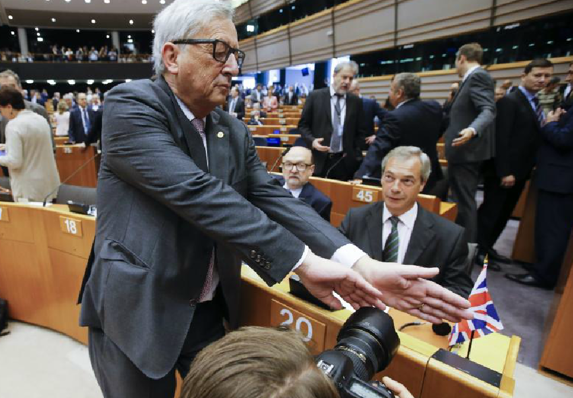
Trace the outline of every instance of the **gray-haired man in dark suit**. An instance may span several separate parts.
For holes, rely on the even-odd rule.
[[[384,290],[384,302],[436,323],[443,317],[454,321],[469,316],[467,301],[422,277],[433,277],[437,270],[377,262],[360,251],[309,207],[289,194],[268,173],[260,161],[247,126],[219,108],[229,93],[232,77],[237,75],[245,54],[238,49],[237,33],[232,21],[233,7],[229,1],[195,0],[176,0],[157,16],[154,23],[155,36],[153,48],[157,80],[139,80],[117,86],[108,94],[103,119],[103,152],[98,184],[98,220],[93,255],[86,272],[80,323],[89,327],[89,351],[95,374],[105,397],[131,398],[146,396],[158,398],[174,396],[176,370],[184,378],[197,352],[224,334],[223,319],[227,318],[231,327],[238,325],[241,261],[245,262],[269,285],[279,282],[293,269],[312,293],[330,306],[341,307],[332,294],[334,290],[355,306],[372,305],[383,307],[379,290]]]
[[[494,122],[496,111],[494,96],[494,82],[490,75],[480,67],[482,61],[483,51],[479,43],[471,43],[462,46],[458,51],[456,59],[456,66],[459,76],[463,78],[461,85],[451,105],[449,125],[445,133],[445,146],[449,179],[453,199],[458,205],[458,216],[455,222],[465,228],[467,242],[477,242],[477,206],[475,198],[482,162],[493,157],[495,153],[495,126]]]

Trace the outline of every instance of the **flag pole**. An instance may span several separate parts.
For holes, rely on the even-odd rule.
[[[470,338],[470,341],[467,354],[466,359],[469,359],[470,354],[474,337],[475,330],[472,330]]]

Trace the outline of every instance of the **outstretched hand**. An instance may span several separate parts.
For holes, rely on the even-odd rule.
[[[440,323],[444,320],[458,322],[464,319],[472,319],[474,315],[468,310],[471,304],[467,300],[446,289],[439,285],[424,278],[431,278],[438,274],[440,269],[390,263],[382,263],[365,256],[356,262],[353,268],[383,294],[382,301],[387,305],[433,323]]]
[[[367,306],[373,306],[381,309],[385,309],[385,305],[381,301],[382,294],[353,269],[344,266],[332,261],[324,259],[309,252],[303,262],[294,272],[300,277],[301,281],[310,293],[332,308],[337,309],[342,309],[342,304],[333,294],[334,291],[355,309]]]

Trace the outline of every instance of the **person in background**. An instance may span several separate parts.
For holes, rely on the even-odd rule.
[[[378,125],[383,121],[387,112],[385,109],[381,108],[376,99],[366,98],[360,95],[360,86],[358,80],[354,79],[352,82],[349,92],[361,98],[363,103],[364,121],[367,135],[364,139],[364,143],[361,149],[365,149],[374,142],[376,136],[375,131],[376,120]]]
[[[60,92],[54,92],[52,99],[52,105],[54,110],[57,110],[58,103],[59,103],[61,99]]]
[[[495,102],[497,102],[501,99],[506,95],[506,91],[503,87],[499,86],[498,85],[495,89],[494,98]]]
[[[76,143],[82,143],[85,141],[93,122],[94,114],[88,107],[88,101],[85,93],[80,93],[77,95],[78,103],[78,107],[70,111],[70,121],[68,135],[71,142]]]
[[[288,92],[284,95],[283,101],[284,105],[298,105],[298,96],[294,90],[294,86],[290,85],[288,88]]]
[[[54,117],[56,125],[56,131],[55,135],[59,137],[68,136],[70,112],[66,102],[64,101],[60,101],[57,108],[57,112],[55,112]]]
[[[295,197],[300,199],[309,205],[322,217],[330,223],[330,216],[332,205],[332,201],[324,194],[308,181],[313,174],[315,169],[314,161],[311,150],[303,146],[293,146],[283,155],[282,164],[282,177],[276,177],[285,189]]]
[[[565,84],[560,90],[562,100],[559,106],[563,110],[569,110],[573,105],[573,62],[571,62],[568,69],[565,80]]]
[[[278,100],[275,94],[274,93],[274,85],[269,85],[267,93],[267,96],[264,97],[263,102],[263,107],[266,112],[273,112],[277,110],[278,108]]]
[[[245,107],[244,102],[239,93],[239,89],[236,86],[231,88],[231,96],[229,97],[225,106],[225,110],[230,114],[240,120],[243,120],[245,113]]]
[[[253,110],[252,112],[251,110],[251,116],[248,122],[246,123],[249,125],[258,125],[262,126],[263,124],[263,123],[260,119],[260,114],[261,112],[257,110]]]
[[[50,126],[43,117],[31,111],[26,109],[22,94],[18,89],[8,86],[1,86],[0,91],[0,112],[4,118],[10,121],[6,126],[6,143],[4,148],[6,155],[0,157],[0,165],[8,168],[10,173],[10,183],[13,197],[16,202],[26,202],[30,201],[41,202],[45,200],[51,200],[55,195],[55,191],[60,183],[58,171],[52,149],[52,134]]]
[[[556,76],[553,76],[545,88],[537,93],[537,96],[539,100],[539,103],[543,111],[545,116],[551,111],[557,108],[561,102],[561,96],[559,90],[560,78]]]
[[[253,89],[250,96],[251,100],[251,102],[254,106],[255,103],[259,103],[263,101],[262,86],[261,84],[257,84],[254,90]]]

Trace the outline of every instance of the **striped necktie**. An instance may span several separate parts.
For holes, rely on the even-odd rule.
[[[383,252],[383,261],[388,262],[398,262],[399,241],[398,228],[397,228],[399,220],[397,217],[392,217],[388,220],[390,220],[392,227],[391,231],[387,239]]]
[[[535,111],[539,125],[542,126],[545,119],[545,115],[544,115],[542,107],[540,106],[539,99],[536,95],[532,100],[535,105],[536,108]]]

